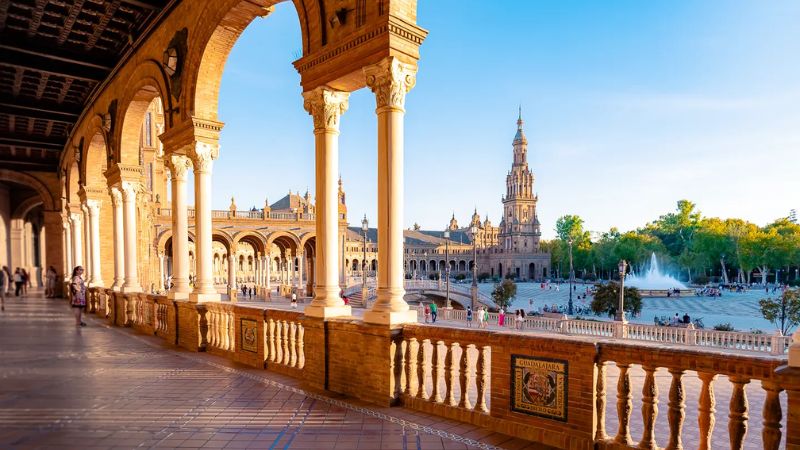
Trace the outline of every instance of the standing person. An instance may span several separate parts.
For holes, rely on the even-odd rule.
[[[486,328],[488,327],[489,315],[488,310],[484,305],[483,309],[483,313],[484,319],[483,327]]]
[[[55,297],[55,288],[57,276],[58,276],[54,266],[50,265],[48,268],[46,274],[46,289],[45,293],[46,297],[51,298]]]
[[[484,315],[483,306],[479,307],[477,314],[478,314],[479,329],[480,327],[480,329],[484,328],[484,323],[485,319]]]
[[[71,300],[71,305],[75,312],[76,326],[86,326],[86,323],[81,320],[82,309],[86,307],[86,289],[82,275],[84,271],[83,266],[78,266],[74,268],[70,282]]]
[[[20,268],[19,267],[15,269],[15,273],[14,274],[13,279],[15,286],[15,297],[19,297],[24,281]]]
[[[31,286],[32,288],[31,278],[27,271],[23,268],[22,267],[21,271],[23,279],[23,296],[27,296],[28,291],[28,287]]]
[[[468,306],[466,312],[466,314],[467,326],[471,328],[472,327],[473,313],[471,306]]]
[[[296,292],[292,292],[291,301],[291,306],[293,309],[297,309],[297,296]]]
[[[0,271],[0,311],[4,311],[5,292],[6,274],[7,269],[4,265]]]
[[[502,327],[504,326],[505,318],[505,312],[503,308],[502,307],[499,309],[498,318],[498,324],[501,328]]]
[[[432,302],[430,308],[431,313],[432,323],[435,323],[437,318],[438,310],[437,306],[435,302]]]
[[[430,309],[429,305],[426,304],[425,307],[425,323],[428,323],[430,319]]]

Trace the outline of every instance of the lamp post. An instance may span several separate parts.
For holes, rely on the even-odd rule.
[[[362,220],[363,244],[362,273],[362,302],[366,308],[367,302],[367,295],[368,291],[367,287],[366,264],[366,246],[367,242],[368,222],[365,214]]]
[[[473,247],[473,258],[472,279],[471,296],[472,310],[476,311],[477,301],[478,288],[477,281],[477,235],[478,229],[477,225],[473,224],[470,229],[472,235]]]
[[[445,253],[446,257],[445,264],[446,295],[446,306],[449,310],[451,308],[450,291],[450,279],[449,275],[450,271],[449,258],[449,244],[450,234],[449,229],[445,229],[443,235],[445,242]]]
[[[624,281],[626,270],[627,264],[625,260],[621,260],[618,265],[620,277],[620,289],[618,307],[615,316],[615,321],[625,323],[626,321],[624,311]]]
[[[568,312],[569,316],[574,314],[573,296],[574,271],[573,267],[573,263],[572,248],[573,242],[572,238],[568,238],[569,252],[570,275],[569,284],[569,289]]]

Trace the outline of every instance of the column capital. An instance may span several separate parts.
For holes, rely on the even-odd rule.
[[[111,198],[112,206],[116,206],[121,205],[122,199],[122,193],[120,185],[109,186],[109,194]]]
[[[125,181],[141,181],[144,177],[144,172],[142,166],[134,165],[113,164],[104,172],[109,186],[113,186]]]
[[[82,214],[78,212],[71,212],[69,215],[69,219],[73,226],[77,224],[80,224],[82,220]]]
[[[196,142],[190,149],[188,153],[194,168],[194,173],[207,173],[211,171],[213,160],[217,158],[219,153],[219,143],[201,142]]]
[[[138,193],[142,190],[142,184],[136,181],[121,181],[119,189],[121,190],[123,201],[135,201]]]
[[[99,210],[102,205],[102,201],[98,199],[93,199],[91,198],[86,200],[85,204],[87,209],[90,216],[95,216],[99,214]]]
[[[339,133],[339,128],[340,116],[348,109],[349,103],[349,93],[335,90],[324,86],[303,93],[304,103],[304,108],[313,117],[314,129],[315,132],[325,131]]]
[[[188,170],[192,168],[192,161],[188,156],[174,153],[165,158],[165,162],[172,178],[179,181],[186,181]]]
[[[390,108],[391,109],[404,110],[405,96],[414,86],[416,82],[417,65],[404,63],[395,57],[390,56],[376,64],[368,66],[363,69],[367,85],[376,96],[376,109]]]

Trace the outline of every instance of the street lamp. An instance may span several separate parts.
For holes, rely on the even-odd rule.
[[[569,286],[569,291],[568,312],[569,316],[574,314],[573,296],[574,271],[573,267],[573,263],[572,248],[573,242],[572,238],[568,238],[569,252],[570,275]]]
[[[626,322],[624,311],[624,281],[626,270],[627,264],[625,260],[620,260],[618,268],[619,268],[620,280],[620,289],[618,307],[615,316],[615,321]]]
[[[477,304],[477,295],[478,291],[477,278],[477,238],[478,226],[473,223],[470,229],[472,235],[473,247],[473,262],[471,295],[472,299],[472,310],[475,311]]]
[[[450,271],[449,258],[449,244],[450,234],[449,229],[445,229],[443,235],[445,242],[445,248],[446,258],[445,262],[446,294],[446,306],[448,309],[451,308],[450,292],[450,279],[449,275]]]

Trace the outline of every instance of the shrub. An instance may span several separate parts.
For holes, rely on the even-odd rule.
[[[511,300],[516,296],[517,288],[516,284],[511,280],[506,278],[502,283],[496,284],[492,294],[493,299],[498,306],[502,308],[507,308],[511,304]]]
[[[693,280],[695,284],[706,285],[709,281],[709,277],[705,275],[696,275]]]
[[[428,276],[429,280],[438,280],[439,278],[439,274],[437,273],[430,273]]]
[[[728,323],[719,323],[713,326],[714,330],[719,331],[736,331],[732,324]]]
[[[462,281],[466,279],[466,275],[464,274],[458,274],[453,278],[458,281]]]
[[[516,277],[516,275],[512,273],[507,273],[504,278],[508,280],[514,280]]]
[[[767,298],[759,300],[760,310],[764,318],[774,324],[779,331],[785,336],[788,336],[791,332],[800,322],[800,291],[792,289],[786,289],[778,299]]]
[[[485,272],[478,274],[478,280],[479,282],[483,282],[487,281],[491,277],[489,273]]]
[[[611,282],[606,284],[598,284],[591,303],[591,308],[594,313],[599,314],[607,314],[613,316],[616,314],[618,305],[620,284],[615,282]],[[637,314],[641,312],[642,306],[642,302],[641,295],[636,287],[624,287],[624,310],[629,313]]]

